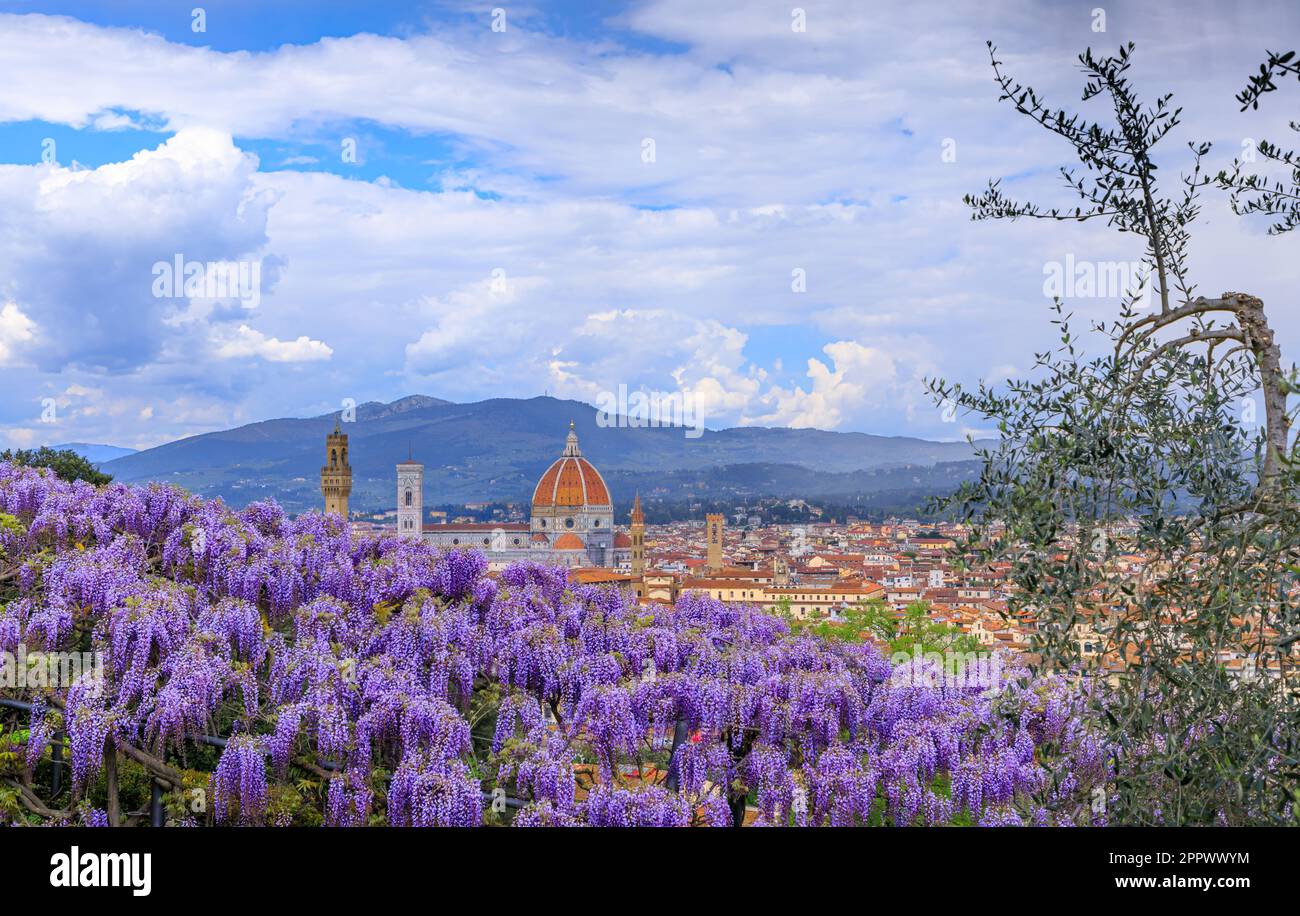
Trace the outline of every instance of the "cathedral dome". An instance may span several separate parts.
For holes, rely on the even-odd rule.
[[[532,502],[533,509],[555,507],[574,508],[611,506],[611,499],[605,482],[594,466],[581,455],[576,434],[571,424],[564,452],[544,473],[536,486]]]
[[[571,532],[564,532],[555,542],[554,549],[559,550],[580,550],[585,549],[585,545],[577,535]]]

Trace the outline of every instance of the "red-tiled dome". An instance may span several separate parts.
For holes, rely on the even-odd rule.
[[[614,541],[614,548],[628,548],[632,547],[632,541],[630,537],[627,533],[621,531],[616,534]]]
[[[571,426],[564,452],[544,473],[536,486],[532,502],[534,509],[538,507],[563,507],[612,506],[608,489],[600,474],[591,463],[581,456],[576,435]]]
[[[579,536],[571,532],[564,532],[554,543],[553,548],[557,550],[581,550],[586,548]]]

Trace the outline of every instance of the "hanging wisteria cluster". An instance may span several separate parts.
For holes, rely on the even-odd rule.
[[[276,807],[279,794],[294,793],[324,824],[685,826],[689,825],[1104,824],[1110,753],[1093,735],[1078,691],[1063,681],[1012,677],[992,689],[898,674],[875,647],[798,635],[781,616],[688,594],[672,606],[640,606],[618,590],[570,584],[565,570],[524,563],[490,576],[480,553],[443,551],[409,539],[353,535],[338,517],[286,517],[274,503],[255,503],[239,513],[172,488],[64,483],[45,471],[0,464],[0,563],[0,650],[102,652],[104,676],[37,691],[24,763],[29,773],[66,732],[75,802],[82,805],[101,782],[110,749],[180,795],[179,772],[201,745],[223,747],[204,788],[212,803],[185,821],[248,824],[294,823],[296,808]]]

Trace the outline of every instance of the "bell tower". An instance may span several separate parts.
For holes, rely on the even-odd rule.
[[[630,517],[631,561],[631,573],[635,578],[644,575],[645,569],[645,550],[644,546],[645,534],[645,527],[644,516],[638,492],[635,497]]]
[[[397,526],[399,536],[421,538],[423,530],[423,514],[422,497],[424,465],[414,461],[412,456],[408,453],[408,460],[397,464]]]
[[[326,462],[321,471],[321,489],[324,500],[324,513],[340,515],[346,522],[348,518],[348,501],[352,487],[352,474],[348,458],[348,436],[342,432],[337,418],[334,432],[327,435],[326,446]]]
[[[706,565],[708,570],[714,572],[721,570],[723,566],[723,542],[725,521],[723,514],[707,514],[706,519],[706,542],[707,552]]]

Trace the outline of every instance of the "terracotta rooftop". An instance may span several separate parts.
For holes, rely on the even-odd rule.
[[[580,550],[585,549],[585,545],[579,536],[572,532],[565,532],[556,539],[552,547],[557,550]]]

